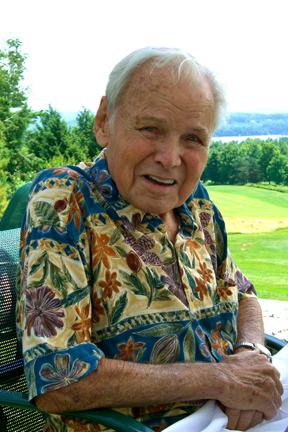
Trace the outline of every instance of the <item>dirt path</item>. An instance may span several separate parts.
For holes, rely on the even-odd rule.
[[[284,228],[288,227],[288,218],[282,219],[271,219],[247,218],[225,218],[227,232],[234,233],[248,233],[267,232],[272,231],[278,228]]]

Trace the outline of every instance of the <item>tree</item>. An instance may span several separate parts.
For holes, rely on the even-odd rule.
[[[63,154],[68,146],[68,128],[66,122],[61,117],[60,113],[49,105],[48,110],[40,113],[40,122],[36,123],[36,128],[28,133],[27,140],[29,149],[36,157],[46,160],[50,159],[54,156]]]
[[[237,160],[239,156],[239,149],[238,144],[234,142],[229,142],[223,149],[221,156],[221,161],[219,173],[220,173],[220,182],[223,184],[237,184],[237,168],[238,164]]]
[[[288,158],[288,147],[287,140],[286,142],[283,138],[279,140],[279,148],[280,152],[282,155],[286,155]]]
[[[8,201],[6,198],[7,194],[6,189],[6,177],[4,172],[2,171],[4,170],[0,170],[0,219],[8,203]]]
[[[78,144],[77,140],[70,129],[68,129],[67,123],[62,118],[60,113],[49,105],[48,110],[40,113],[40,122],[36,124],[36,128],[32,131],[29,131],[27,135],[27,144],[29,149],[34,155],[42,160],[42,166],[38,167],[43,170],[43,162],[51,159],[56,156],[63,156],[67,159],[73,156],[77,161],[85,160],[87,157],[85,149]]]
[[[96,156],[99,152],[101,148],[97,142],[94,132],[94,119],[95,117],[89,109],[83,108],[83,111],[79,112],[76,119],[77,123],[77,127],[73,128],[73,132],[77,138],[77,141],[81,147],[84,147],[86,151],[89,162],[90,161],[94,160]]]
[[[235,161],[236,163],[235,171],[234,176],[234,180],[236,184],[244,184],[248,182],[250,178],[249,167],[250,169],[249,158],[247,155],[241,156],[239,155]]]
[[[279,151],[278,152],[274,154],[273,158],[271,160],[267,169],[267,173],[269,177],[269,179],[277,184],[285,183],[286,181],[286,174],[288,170],[288,160],[287,156],[281,155]]]
[[[0,49],[0,133],[1,169],[9,174],[8,178],[10,194],[13,192],[18,170],[25,171],[30,169],[32,162],[25,146],[24,133],[28,125],[35,119],[35,115],[27,105],[27,97],[29,88],[23,88],[23,83],[25,68],[26,54],[22,54],[21,48],[22,44],[18,39],[8,39],[2,49]]]
[[[261,150],[261,154],[259,160],[259,164],[262,176],[264,181],[268,181],[270,182],[269,174],[267,170],[270,163],[276,153],[280,151],[278,149],[272,141],[267,141],[263,143]]]
[[[252,157],[250,156],[248,160],[249,162],[249,168],[248,166],[249,174],[249,179],[248,181],[252,183],[257,183],[260,181],[261,177],[260,168],[259,170],[259,165],[258,161],[256,157]]]
[[[221,158],[221,154],[220,150],[216,148],[212,148],[209,154],[209,157],[204,171],[201,178],[203,182],[204,181],[210,180],[211,181],[215,184],[219,184],[220,182],[220,172]]]

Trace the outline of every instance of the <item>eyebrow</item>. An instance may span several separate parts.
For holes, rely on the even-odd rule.
[[[137,116],[136,119],[136,121],[137,123],[143,121],[150,122],[150,121],[154,122],[163,123],[167,123],[167,120],[164,119],[160,117],[152,116],[145,116],[141,117]]]
[[[155,122],[163,124],[167,124],[169,122],[165,119],[160,117],[152,116],[145,116],[141,117],[137,116],[136,119],[136,123],[147,122]],[[188,128],[191,132],[192,133],[198,133],[205,136],[207,138],[209,137],[209,133],[208,133],[207,129],[200,127],[190,127],[192,128]]]
[[[191,129],[193,132],[195,132],[193,131],[198,132],[202,134],[208,135],[208,133],[206,129],[204,128],[196,127],[192,127]]]

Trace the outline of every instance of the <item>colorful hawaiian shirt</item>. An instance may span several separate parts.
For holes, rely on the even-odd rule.
[[[103,151],[92,164],[48,169],[38,174],[32,183],[27,210],[22,223],[17,295],[17,326],[19,340],[22,346],[30,399],[40,394],[55,390],[81,379],[93,371],[102,357],[126,361],[162,364],[181,362],[216,362],[231,354],[236,338],[236,324],[239,299],[254,291],[254,287],[237,268],[229,253],[224,221],[201,182],[186,202],[178,208],[179,230],[174,245],[168,238],[163,221],[158,215],[146,213],[132,206],[122,198],[109,174]],[[118,410],[134,417],[159,431],[200,407],[205,402],[195,402],[163,404],[137,408],[122,408]],[[84,431],[109,430],[103,426],[75,421],[60,415],[50,415],[47,421],[46,431]]]

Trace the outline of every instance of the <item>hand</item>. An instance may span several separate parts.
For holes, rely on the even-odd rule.
[[[263,413],[259,411],[253,410],[242,410],[244,411],[228,408],[222,406],[221,408],[228,418],[228,423],[226,428],[230,430],[245,431],[259,424],[264,420]]]
[[[235,410],[242,411],[260,411],[264,419],[269,420],[273,418],[277,413],[277,409],[282,405],[281,396],[283,393],[283,387],[280,381],[280,375],[276,368],[270,363],[265,356],[260,354],[258,350],[252,351],[245,351],[226,358],[218,365],[222,370],[226,384],[222,393],[218,395],[218,399],[225,407],[234,410],[229,413],[230,418],[232,413],[235,418]],[[247,414],[241,414],[241,422],[248,422],[247,418]],[[250,421],[255,421],[261,416],[254,414]]]

